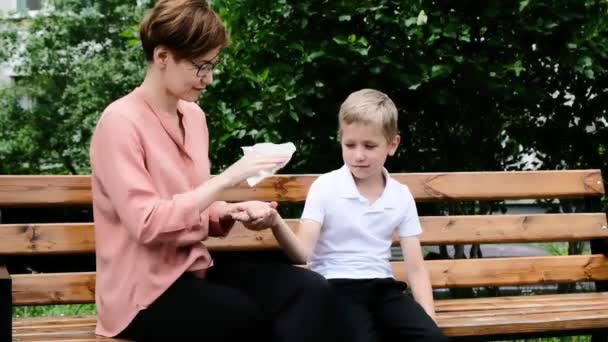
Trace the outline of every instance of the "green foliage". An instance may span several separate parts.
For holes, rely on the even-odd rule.
[[[262,141],[293,141],[299,149],[285,172],[325,172],[342,164],[336,137],[338,106],[351,91],[370,86],[387,92],[399,106],[402,146],[387,167],[392,171],[450,171],[514,169],[532,167],[518,162],[523,154],[535,154],[544,169],[600,167],[608,174],[606,151],[606,71],[608,47],[608,2],[601,0],[566,2],[554,0],[482,3],[475,1],[441,2],[421,0],[399,1],[290,1],[216,0],[211,3],[230,27],[233,43],[225,52],[214,83],[199,102],[208,115],[212,141],[211,156],[215,173],[240,156],[239,146]],[[0,173],[88,173],[87,147],[93,126],[104,107],[140,83],[144,65],[137,39],[137,24],[145,8],[116,1],[55,0],[55,10],[18,26],[29,33],[17,87],[3,90],[0,96]],[[15,29],[3,31],[1,40],[14,42],[19,39]],[[23,109],[18,102],[25,96],[33,101],[32,109]]]
[[[601,85],[605,80],[607,5],[605,1],[564,2],[552,1],[491,2],[481,5],[475,1],[443,2],[419,1],[392,1],[358,2],[221,0],[213,2],[231,27],[234,43],[228,51],[216,86],[207,93],[202,103],[212,119],[216,157],[220,164],[227,162],[222,156],[233,156],[239,144],[262,140],[293,140],[301,149],[292,168],[301,171],[324,172],[340,164],[339,151],[335,138],[337,108],[349,92],[364,87],[375,87],[388,93],[401,108],[400,119],[403,146],[388,167],[395,171],[492,170],[526,167],[515,163],[522,153],[538,153],[543,168],[582,167],[606,167],[605,160],[605,97]],[[585,157],[575,153],[564,155],[557,146],[566,144],[572,152],[585,148]],[[567,91],[576,96],[575,106],[565,106]],[[595,124],[596,133],[584,133],[589,124]],[[555,144],[556,132],[565,137],[562,144]]]
[[[13,45],[14,50],[24,49],[22,56],[11,56],[21,62],[14,70],[20,76],[13,87],[0,90],[0,132],[0,173],[30,173],[75,174],[89,172],[88,146],[92,130],[101,112],[108,103],[126,93],[140,82],[143,74],[143,59],[139,48],[129,44],[130,37],[125,34],[140,18],[143,10],[133,5],[124,5],[122,1],[76,1],[58,0],[53,2],[54,9],[26,22],[12,22],[12,30],[6,30],[2,37],[2,42]],[[17,39],[25,33],[26,41]]]

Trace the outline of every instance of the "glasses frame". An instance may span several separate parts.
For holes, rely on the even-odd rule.
[[[192,65],[196,67],[196,76],[200,78],[206,77],[209,73],[213,72],[216,67],[218,63],[218,62],[214,63],[210,61],[203,61],[203,63],[199,65],[193,61],[189,61],[193,64]]]

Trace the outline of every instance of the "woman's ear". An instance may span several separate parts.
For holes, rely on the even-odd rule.
[[[163,68],[166,67],[168,61],[170,57],[170,51],[166,48],[164,46],[160,45],[160,46],[155,47],[153,55],[153,61],[156,65],[157,64]]]
[[[388,154],[389,156],[393,156],[395,153],[399,145],[400,141],[400,137],[399,135],[395,135],[391,141],[389,141],[389,149]]]

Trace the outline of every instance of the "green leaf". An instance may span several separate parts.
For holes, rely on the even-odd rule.
[[[424,10],[421,10],[417,18],[416,23],[419,26],[421,26],[427,23],[428,18]]]
[[[348,44],[348,40],[340,36],[337,37],[332,37],[333,41],[340,45],[344,45]]]
[[[289,111],[289,114],[292,119],[297,122],[299,122],[300,121],[298,115],[293,111]]]
[[[434,33],[427,39],[426,44],[427,45],[432,45],[435,41],[439,39],[440,37]]]
[[[270,72],[269,68],[265,68],[262,73],[258,75],[258,81],[260,82],[264,82],[266,81],[268,77]]]
[[[586,56],[579,59],[579,66],[583,68],[589,67],[593,65],[593,61],[592,60],[589,56]]]
[[[529,4],[529,0],[522,0],[521,2],[520,0],[519,7],[519,12],[522,12]]]
[[[305,59],[307,63],[308,62],[311,62],[320,57],[325,55],[325,52],[323,51],[316,51],[307,55]]]
[[[343,15],[339,16],[339,22],[349,21],[351,20],[351,16],[349,15]]]
[[[433,65],[431,69],[431,78],[434,78],[447,74],[449,71],[446,67],[445,65]]]
[[[405,20],[405,26],[408,27],[415,25],[417,23],[418,19],[417,17],[412,17]]]
[[[522,72],[525,71],[525,68],[524,68],[521,60],[518,60],[512,64],[506,66],[506,70],[507,69],[515,73],[515,74],[518,78]]]

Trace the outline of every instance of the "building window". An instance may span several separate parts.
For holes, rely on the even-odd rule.
[[[40,10],[42,6],[42,0],[26,0],[26,8],[29,10]]]
[[[38,11],[42,9],[44,0],[16,0],[14,4],[16,5],[15,8],[18,15],[22,16],[35,15]],[[0,2],[3,1],[5,0],[0,0]]]

